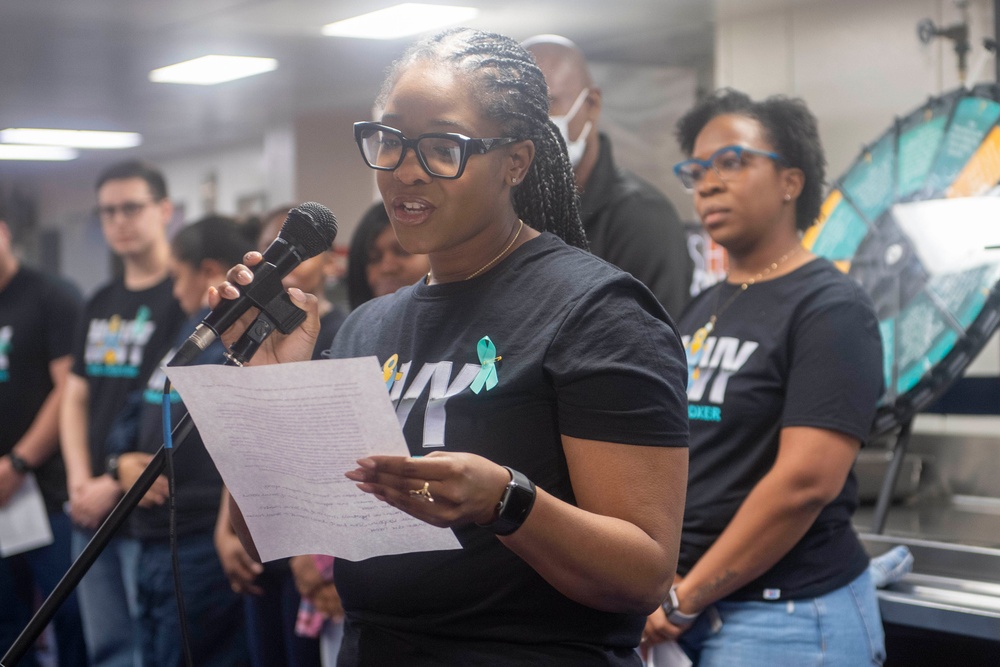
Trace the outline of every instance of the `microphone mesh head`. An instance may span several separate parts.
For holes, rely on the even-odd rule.
[[[326,206],[315,202],[306,202],[290,211],[283,224],[278,236],[297,249],[306,257],[312,257],[330,249],[338,230],[336,218]]]

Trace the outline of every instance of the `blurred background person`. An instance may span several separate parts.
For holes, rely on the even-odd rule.
[[[281,281],[286,288],[296,287],[309,294],[315,295],[319,301],[319,310],[321,322],[321,331],[314,353],[316,358],[329,348],[334,336],[347,316],[347,312],[338,305],[331,301],[328,288],[337,275],[337,258],[333,247],[302,262]],[[259,252],[264,252],[278,235],[287,216],[293,205],[283,205],[262,216],[257,243]]]
[[[72,334],[82,307],[82,298],[75,286],[55,276],[22,264],[14,250],[14,237],[7,219],[4,198],[0,193],[0,416],[0,508],[5,508],[22,487],[28,475],[33,475],[45,504],[53,539],[52,544],[0,558],[0,652],[6,652],[30,620],[38,594],[47,597],[71,564],[71,525],[62,505],[68,500],[65,470],[59,449],[58,414],[61,393],[72,363]],[[76,594],[71,592],[52,619],[60,667],[86,666],[87,657]],[[24,655],[24,664],[35,664],[35,655],[32,651]]]
[[[243,598],[251,662],[256,667],[284,664],[294,667],[318,667],[321,663],[319,639],[315,633],[310,636],[296,630],[298,615],[302,599],[291,571],[288,558],[262,564],[253,560],[240,543],[230,524],[228,505],[228,492],[224,490],[215,530],[215,546],[233,591],[245,594]],[[330,346],[347,314],[328,299],[327,284],[336,271],[336,259],[332,248],[301,263],[281,281],[286,289],[296,287],[318,298],[321,329],[313,353],[313,358],[318,359]],[[262,216],[257,247],[263,253],[277,236],[292,206],[281,206]]]
[[[693,265],[687,246],[687,234],[673,205],[655,187],[614,162],[610,139],[598,128],[603,94],[592,78],[583,53],[572,41],[558,35],[538,35],[521,43],[533,56],[544,75],[549,89],[551,118],[559,129],[566,144],[581,198],[580,214],[592,253],[630,273],[650,289],[672,317],[676,319],[689,299]]]
[[[241,667],[249,664],[241,597],[231,589],[216,553],[213,537],[223,482],[196,428],[181,442],[175,443],[174,463],[177,551],[193,664],[201,666]],[[129,517],[132,533],[140,543],[138,597],[140,620],[140,643],[145,667],[175,667],[184,663],[170,548],[169,491],[166,476],[160,475]],[[173,348],[162,358],[161,369],[209,312],[206,297],[208,287],[224,282],[226,270],[256,246],[256,239],[248,235],[256,231],[227,217],[211,215],[181,229],[171,241],[170,272],[173,278],[173,293],[189,319],[180,329]],[[119,479],[123,492],[131,488],[163,443],[162,398],[165,376],[159,368],[150,378],[143,396],[138,451],[121,454],[118,459]],[[191,363],[198,364],[224,364],[224,346],[217,339]],[[172,427],[187,413],[176,390],[170,392]]]
[[[881,338],[872,301],[857,282],[803,248],[799,235],[818,218],[824,184],[825,160],[814,117],[801,101],[777,96],[757,103],[742,93],[725,89],[701,101],[678,122],[677,137],[688,159],[675,167],[709,236],[730,253],[728,278],[697,296],[679,320],[689,367],[690,471],[678,570],[665,605],[649,617],[643,637],[649,645],[677,637],[699,666],[759,666],[820,664],[850,667],[883,664],[884,642],[877,598],[868,569],[868,558],[850,522],[859,500],[852,465],[871,428],[883,386]]]
[[[170,250],[166,232],[173,213],[164,177],[155,167],[139,161],[128,161],[106,168],[97,181],[98,214],[104,237],[113,254],[122,261],[123,272],[101,288],[88,300],[73,344],[74,359],[61,402],[60,439],[67,472],[70,515],[74,523],[73,540],[74,557],[81,552],[122,495],[117,468],[118,454],[137,447],[139,399],[148,379],[171,344],[185,317],[172,293],[173,285],[168,273]],[[124,526],[101,552],[77,588],[91,663],[97,667],[127,667],[139,663],[136,565],[140,545]]]
[[[374,297],[390,294],[403,287],[411,285],[424,278],[429,270],[429,264],[426,255],[411,254],[401,246],[390,224],[384,204],[380,201],[371,206],[361,219],[352,237],[348,255],[347,281],[349,302],[352,310]]]
[[[430,269],[426,255],[410,254],[400,245],[391,226],[383,202],[377,202],[371,206],[361,219],[352,236],[348,257],[347,288],[352,310],[375,297],[385,295],[422,280]],[[292,558],[290,562],[296,585],[302,600],[298,621],[299,633],[320,636],[322,661],[325,667],[331,667],[335,664],[342,637],[343,609],[333,581],[333,558],[325,555],[306,555]]]

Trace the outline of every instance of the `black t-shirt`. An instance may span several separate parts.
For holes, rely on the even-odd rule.
[[[178,535],[212,534],[215,526],[223,482],[213,461],[207,451],[197,428],[193,428],[182,442],[176,442],[173,454],[175,487],[176,529]],[[163,389],[166,378],[163,368],[196,327],[210,313],[207,308],[189,318],[179,329],[172,348],[165,354],[150,378],[143,393],[140,417],[138,451],[155,454],[163,444]],[[154,541],[169,539],[169,507],[165,504],[149,508],[137,507],[129,518],[132,535],[141,540]],[[328,348],[346,316],[340,309],[334,309],[321,318],[315,358]],[[225,364],[225,348],[219,338],[192,361],[190,365]],[[172,389],[170,393],[171,413],[171,427],[175,427],[187,411],[177,391]]]
[[[178,327],[185,319],[183,312],[172,295],[172,281],[167,279],[148,289],[136,291],[127,290],[122,279],[118,278],[98,291],[87,303],[75,340],[73,373],[87,380],[90,389],[88,441],[93,476],[104,474],[107,456],[106,439],[112,425],[133,391],[140,391],[172,342]]]
[[[545,233],[521,246],[487,273],[467,281],[427,286],[422,282],[362,305],[349,317],[334,341],[332,354],[335,358],[374,355],[382,365],[396,355],[400,374],[389,389],[411,453],[418,456],[441,449],[472,452],[522,472],[539,487],[570,504],[575,500],[559,435],[634,445],[685,447],[687,443],[683,353],[676,330],[653,295],[630,275]],[[340,664],[379,664],[380,660],[407,658],[407,664],[544,664],[548,665],[637,664],[634,651],[645,620],[643,615],[602,612],[579,604],[563,596],[487,530],[471,525],[454,529],[464,549],[335,562],[335,580],[349,618]],[[488,336],[498,356],[496,386],[473,391],[482,368],[477,344]]]
[[[193,428],[183,441],[175,443],[173,455],[175,490],[176,528],[178,535],[210,534],[214,531],[222,489],[222,479],[207,451],[197,429]],[[150,377],[143,392],[137,451],[155,454],[164,442],[162,423],[163,411],[163,389],[166,376],[162,369],[195,328],[208,313],[207,309],[190,318],[180,327],[173,346],[162,358],[160,363]],[[141,540],[153,541],[169,539],[169,506],[165,504],[154,507],[136,507],[129,518],[132,535]],[[191,365],[224,363],[224,347],[218,338],[194,359]],[[187,411],[175,389],[170,390],[171,415],[171,428],[175,427]]]
[[[675,209],[668,199],[653,186],[632,173],[614,164],[610,140],[602,133],[598,159],[581,196],[581,216],[592,253],[630,273],[649,288],[675,321],[689,300],[693,269],[693,262],[687,247],[687,234]]]
[[[871,301],[862,288],[823,259],[816,259],[784,276],[754,285],[734,299],[720,314],[689,383],[688,394],[691,435],[688,489],[679,570],[684,575],[717,539],[753,487],[771,468],[777,456],[781,428],[805,426],[841,432],[864,442],[868,437],[883,384],[880,332]],[[863,571],[868,560],[849,522],[857,504],[857,484],[852,471],[838,497],[825,507],[802,539],[772,569],[728,598],[736,600],[779,600],[816,597],[848,583]],[[686,343],[740,287],[723,282],[700,294],[678,322]]]
[[[320,329],[312,358],[315,359],[325,358],[334,338],[348,316],[340,307],[335,307],[320,318]]]
[[[73,285],[23,265],[0,293],[0,425],[0,455],[6,455],[27,431],[53,388],[49,366],[50,362],[71,353],[72,334],[82,307],[82,297]],[[36,476],[49,512],[59,511],[67,498],[65,471],[58,447],[54,454],[36,470]]]

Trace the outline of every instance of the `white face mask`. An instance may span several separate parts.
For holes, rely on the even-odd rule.
[[[569,158],[572,165],[576,167],[582,158],[586,147],[586,139],[590,131],[592,123],[589,119],[575,141],[569,138],[569,124],[578,112],[589,93],[589,89],[583,89],[568,112],[561,116],[550,116],[550,120],[556,125],[566,143]]]

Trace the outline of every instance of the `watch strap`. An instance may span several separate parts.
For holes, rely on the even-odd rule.
[[[531,510],[536,497],[536,487],[525,475],[504,465],[511,477],[496,508],[497,518],[492,522],[483,526],[500,536],[506,536],[512,534],[523,524]]]
[[[667,599],[662,606],[669,622],[674,625],[681,627],[690,625],[698,618],[699,614],[687,614],[679,610],[680,605],[676,591],[676,585],[670,587],[670,590]]]
[[[21,457],[11,450],[7,455],[11,463],[13,470],[21,476],[33,471],[32,467]]]

